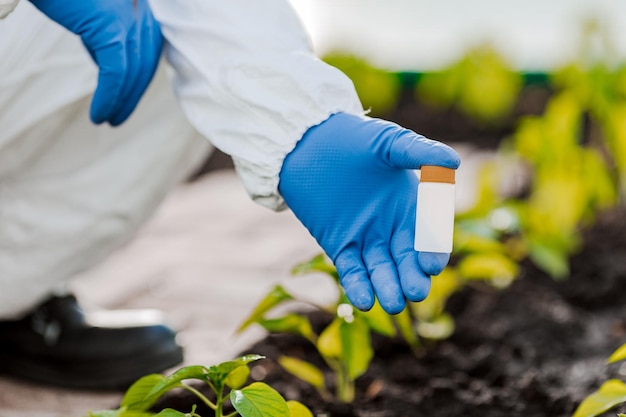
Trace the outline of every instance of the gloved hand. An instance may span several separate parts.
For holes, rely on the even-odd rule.
[[[405,306],[405,300],[422,301],[430,291],[430,275],[438,275],[450,259],[448,254],[418,253],[413,250],[417,188],[418,180],[412,169],[418,169],[423,165],[436,165],[456,169],[460,163],[460,157],[452,148],[386,121],[353,115],[337,113],[319,125],[309,129],[295,148],[285,159],[280,175],[279,189],[287,204],[297,217],[308,229],[335,264],[347,296],[353,305],[362,310],[369,310],[377,297],[383,309],[392,314],[399,313]]]
[[[147,0],[30,0],[34,5],[50,18],[72,32],[80,36],[84,44],[99,68],[98,84],[92,100],[90,114],[91,120],[97,124],[107,122],[114,126],[119,125],[129,117],[152,79],[158,64],[163,44],[163,40],[160,28],[153,16]]]

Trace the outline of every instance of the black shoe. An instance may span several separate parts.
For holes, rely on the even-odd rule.
[[[182,348],[176,343],[174,332],[153,317],[156,312],[149,310],[103,312],[92,314],[83,313],[74,296],[53,297],[35,309],[29,316],[17,321],[0,321],[0,373],[22,378],[41,383],[72,388],[95,389],[125,389],[141,376],[164,371],[181,363],[183,358]]]

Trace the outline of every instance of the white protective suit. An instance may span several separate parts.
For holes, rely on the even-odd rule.
[[[19,317],[77,274],[91,267],[128,239],[156,208],[168,191],[206,157],[211,143],[232,156],[245,187],[254,200],[277,211],[285,206],[276,188],[283,160],[309,127],[318,124],[335,112],[362,113],[362,108],[351,81],[339,71],[315,58],[307,34],[287,0],[151,0],[151,5],[166,39],[166,56],[172,67],[174,92],[163,65],[131,118],[119,128],[92,125],[87,114],[98,71],[78,38],[50,20],[24,0],[0,24],[0,319]],[[17,2],[13,0],[0,0],[0,17],[8,14]]]

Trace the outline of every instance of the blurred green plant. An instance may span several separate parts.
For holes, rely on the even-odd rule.
[[[610,379],[602,384],[600,388],[588,396],[582,401],[574,412],[573,417],[595,417],[607,411],[616,406],[626,402],[626,383],[618,379]],[[609,358],[607,362],[609,364],[618,362],[626,359],[626,343],[615,351]],[[617,415],[621,417],[626,415],[622,414]]]
[[[475,206],[456,217],[455,255],[458,260],[457,269],[463,279],[487,278],[497,286],[504,286],[518,275],[520,261],[527,259],[558,280],[569,276],[569,258],[582,246],[581,230],[592,225],[598,215],[623,203],[626,179],[626,66],[612,63],[609,43],[597,24],[591,21],[585,24],[579,59],[551,74],[549,79],[553,93],[542,115],[521,117],[513,134],[504,140],[494,159],[507,163],[490,163],[484,166],[479,177],[479,189]],[[519,82],[491,49],[471,52],[448,70],[432,75],[438,81],[424,79],[427,85],[417,88],[434,94],[439,87],[444,90],[441,96],[460,106],[471,116],[476,116],[475,112],[461,103],[488,101],[491,94],[477,89],[454,87],[454,95],[446,85],[461,86],[463,80],[480,79],[490,73],[481,66],[493,66],[502,87],[507,92],[518,92]],[[528,174],[527,190],[520,196],[502,196],[500,180],[512,166],[521,164]],[[490,117],[500,117],[510,110],[514,97],[500,102],[501,113],[491,113]],[[461,90],[473,97],[461,100]],[[486,112],[477,116],[482,119],[490,114]]]
[[[445,301],[457,288],[459,284],[457,273],[446,270],[433,281],[429,297],[421,303],[411,303],[398,315],[388,315],[377,302],[371,310],[363,312],[353,308],[342,290],[336,268],[321,254],[296,266],[291,271],[296,276],[312,273],[321,273],[330,278],[337,288],[338,297],[330,305],[320,306],[292,295],[280,285],[276,285],[258,304],[240,327],[240,332],[255,322],[269,332],[296,334],[306,339],[314,346],[329,369],[335,387],[334,398],[347,403],[354,401],[354,381],[367,370],[374,354],[371,342],[371,331],[389,338],[399,337],[416,353],[420,352],[424,341],[433,341],[448,338],[454,330],[454,320],[445,310]],[[331,400],[333,396],[325,382],[324,371],[313,364],[295,357],[283,356],[277,360],[284,369],[314,387],[325,400]],[[314,332],[306,312],[289,312],[270,318],[276,307],[291,301],[300,301],[313,307],[315,311],[326,313],[330,321],[318,334]]]
[[[501,56],[491,46],[483,45],[469,51],[460,61],[441,71],[424,74],[416,88],[416,94],[419,99],[438,107],[455,107],[481,121],[489,124],[498,123],[510,113],[522,86],[522,78],[520,74],[512,69]]]
[[[335,267],[327,261],[324,255],[318,255],[308,261],[295,266],[291,273],[296,276],[316,272],[326,274],[338,288],[338,295],[335,301],[328,305],[321,306],[294,296],[280,285],[276,285],[259,303],[240,327],[241,332],[254,322],[270,332],[287,333],[298,335],[309,341],[315,348],[327,366],[331,374],[334,387],[334,396],[325,382],[324,371],[317,366],[298,358],[287,356],[278,357],[279,364],[287,371],[313,386],[326,401],[335,398],[341,402],[348,403],[354,401],[355,391],[355,380],[367,370],[374,354],[371,342],[371,331],[393,338],[399,333],[411,347],[418,349],[419,343],[412,329],[408,309],[396,316],[387,315],[377,302],[369,312],[362,312],[353,308],[341,288]],[[326,313],[330,321],[318,334],[314,331],[306,313],[289,312],[270,318],[276,312],[275,308],[291,301],[300,301],[312,306],[315,311]]]
[[[352,81],[363,105],[365,109],[370,109],[372,115],[379,116],[388,114],[393,110],[397,104],[401,86],[400,78],[394,73],[377,68],[371,65],[366,61],[352,55],[335,52],[322,57],[325,62],[339,69],[347,75]]]
[[[183,389],[192,393],[203,403],[215,412],[214,417],[258,417],[262,416],[283,417],[314,417],[309,409],[297,401],[287,401],[276,391],[267,384],[260,382],[254,382],[246,386],[250,371],[247,364],[265,358],[259,355],[251,354],[210,367],[200,366],[188,366],[181,368],[167,377],[160,374],[153,374],[142,377],[129,387],[122,399],[120,408],[113,410],[105,410],[90,412],[87,417],[200,417],[196,412],[196,405],[187,413],[175,409],[167,408],[155,413],[149,411],[160,397],[174,389]],[[185,383],[188,380],[198,380],[206,384],[216,397],[213,402],[199,390]],[[235,410],[225,414],[225,406],[229,403]]]

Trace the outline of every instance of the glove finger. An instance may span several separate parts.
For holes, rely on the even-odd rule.
[[[391,245],[391,252],[397,267],[400,284],[405,297],[409,300],[415,302],[424,300],[430,291],[431,281],[429,274],[423,270],[419,261],[419,253],[413,250],[413,233],[407,228],[403,228],[393,235]]]
[[[116,126],[121,124],[132,114],[149,85],[157,69],[161,54],[163,43],[162,35],[158,24],[154,19],[150,11],[144,1],[138,1],[138,7],[137,14],[144,16],[142,21],[138,23],[135,29],[135,36],[129,38],[127,45],[127,49],[129,57],[129,73],[131,78],[128,81],[119,107],[111,120],[111,125]]]
[[[460,158],[456,151],[450,147],[440,142],[428,139],[409,130],[403,129],[401,133],[396,135],[390,136],[392,139],[388,154],[388,163],[393,167],[405,169],[418,169],[423,165],[435,165],[455,169],[460,165]]]
[[[117,103],[116,107],[111,110],[111,116],[108,120],[112,126],[116,126],[120,124],[127,118],[135,107],[137,102],[134,97],[136,91],[140,89],[142,94],[144,89],[138,83],[141,72],[141,61],[140,52],[141,46],[138,42],[137,29],[135,25],[130,28],[125,47],[127,65],[126,74],[120,95],[120,99]]]
[[[360,254],[356,249],[349,247],[340,252],[334,262],[340,278],[340,282],[343,287],[350,302],[358,309],[364,311],[371,309],[374,304],[374,294],[370,280],[366,270],[362,262]]]
[[[381,306],[387,313],[392,314],[400,313],[404,309],[406,304],[404,294],[400,284],[396,267],[390,254],[384,242],[381,241],[364,250],[363,258],[368,271],[373,288]]]
[[[446,253],[424,252],[418,252],[418,262],[422,270],[427,274],[434,276],[439,275],[447,265],[450,259],[450,254]]]
[[[103,123],[111,118],[113,112],[117,107],[120,100],[126,76],[127,68],[127,62],[125,49],[125,45],[120,42],[115,42],[93,51],[93,55],[99,68],[98,83],[91,103],[90,116],[92,121],[97,124]]]

